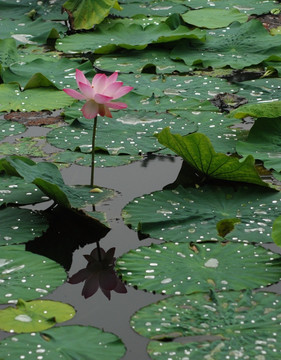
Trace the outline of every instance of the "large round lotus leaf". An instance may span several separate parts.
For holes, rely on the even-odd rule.
[[[66,279],[66,274],[63,268],[53,261],[45,257],[25,251],[25,247],[22,245],[13,245],[9,246],[1,247],[0,264],[1,271],[0,276],[1,289],[0,298],[0,303],[14,303],[20,298],[28,300],[45,296],[61,285]]]
[[[0,328],[7,332],[28,333],[45,330],[59,323],[69,320],[75,316],[75,309],[70,305],[59,302],[47,300],[37,300],[26,302],[20,298],[17,303],[16,307],[8,307],[0,311]]]
[[[246,292],[224,292],[222,293],[212,293],[211,295],[193,294],[188,296],[174,296],[143,308],[132,317],[131,324],[136,332],[153,340],[148,344],[148,353],[151,358],[156,360],[183,360],[214,359],[218,360],[233,359],[280,359],[281,348],[280,341],[280,299],[276,294],[260,292],[256,293]],[[188,339],[189,335],[194,338]]]
[[[25,127],[23,124],[20,124],[9,121],[2,119],[0,119],[0,140],[2,140],[6,137],[9,136],[13,136],[24,132],[26,128]]]
[[[123,154],[136,155],[143,153],[156,151],[162,148],[155,137],[153,137],[153,133],[161,131],[164,127],[169,126],[176,131],[185,134],[194,131],[195,128],[193,124],[187,124],[186,121],[169,114],[152,112],[141,111],[137,112],[128,110],[121,112],[113,112],[113,118],[109,120],[106,118],[99,118],[97,127],[96,148],[104,150],[113,155]],[[50,144],[59,148],[74,150],[78,148],[82,152],[89,153],[91,150],[93,121],[80,120],[76,121],[69,126],[57,128],[48,133],[47,139]],[[79,111],[76,116],[81,116]]]
[[[201,64],[205,67],[210,66],[214,68],[220,68],[228,65],[235,69],[241,69],[245,67],[258,64],[266,60],[270,60],[271,55],[280,59],[281,55],[281,46],[278,36],[272,37],[263,26],[260,21],[254,19],[241,25],[237,21],[229,27],[225,29],[213,30],[211,34],[209,33],[204,43],[197,43],[195,47],[187,44],[189,43],[177,45],[171,53],[172,59],[182,59],[188,66]]]
[[[24,243],[42,235],[43,232],[47,230],[48,226],[48,223],[45,217],[40,214],[27,209],[23,209],[7,207],[0,210],[0,226],[1,230],[0,237],[0,245]]]
[[[135,94],[133,91],[124,96],[123,101],[127,104],[129,109],[140,111],[155,111],[156,108],[158,112],[163,113],[168,112],[174,109],[180,110],[197,111],[213,111],[215,112],[219,110],[209,101],[207,100],[204,101],[199,99],[180,96],[167,96],[157,97],[153,95],[149,96],[143,95],[143,96]]]
[[[130,2],[122,3],[122,10],[120,11],[113,9],[112,8],[110,13],[118,16],[127,17],[131,17],[140,14],[147,16],[168,16],[175,13],[179,14],[185,12],[187,8],[183,4],[177,3],[173,1],[160,1],[162,2],[148,1],[144,2],[140,1],[139,2]]]
[[[269,252],[261,247],[256,247],[251,244],[223,243],[210,243],[193,245],[184,243],[170,243],[142,247],[128,252],[120,257],[117,261],[117,269],[123,280],[139,289],[157,293],[178,295],[183,294],[190,294],[196,292],[207,292],[211,289],[220,290],[230,290],[253,289],[259,287],[263,287],[279,281],[281,276],[279,267],[281,263],[281,259],[279,255]]]
[[[58,153],[51,157],[51,161],[55,163],[59,166],[65,164],[75,164],[83,166],[91,166],[91,154],[87,153],[83,153],[79,151],[71,151],[67,150]],[[142,157],[137,155],[132,156],[128,155],[110,155],[106,153],[101,153],[95,152],[95,167],[112,167],[130,164],[135,161],[142,160]]]
[[[139,231],[152,237],[168,241],[180,242],[218,240],[222,237],[232,241],[244,241],[265,243],[273,241],[270,236],[272,223],[281,210],[281,198],[280,193],[265,188],[261,189],[252,185],[235,188],[227,186],[205,186],[197,189],[191,188],[186,189],[179,187],[175,190],[168,190],[158,191],[135,199],[123,209],[122,215],[126,224]]]
[[[12,37],[20,43],[32,43],[45,44],[48,38],[58,38],[60,33],[64,33],[67,29],[67,27],[59,22],[43,21],[42,18],[38,18],[35,20],[30,19],[28,16],[24,16],[21,18],[16,20],[6,19],[2,19],[0,24],[0,28],[1,38],[7,38]]]
[[[222,9],[204,8],[206,9],[192,10],[187,12],[182,15],[183,20],[187,23],[198,27],[211,29],[227,27],[227,26],[236,21],[243,23],[248,20],[248,16],[236,9]]]
[[[184,62],[178,61],[174,61],[169,57],[170,50],[163,48],[157,48],[153,49],[147,49],[139,51],[132,51],[120,53],[115,53],[111,55],[104,55],[95,60],[94,66],[105,71],[117,71],[125,73],[138,73],[145,72],[149,69],[153,69],[156,74],[172,73],[176,71],[183,73],[189,72],[192,68],[187,66]]]
[[[34,184],[27,183],[24,179],[14,176],[0,176],[0,205],[7,204],[12,204],[23,205],[39,203],[49,200]]]
[[[79,69],[84,72],[86,76],[90,77],[94,75],[94,72],[91,64],[89,61],[81,65],[81,61],[67,59],[65,58],[53,60],[51,65],[49,59],[46,60],[41,58],[32,61],[26,64],[24,63],[14,63],[9,68],[3,71],[2,78],[5,83],[12,82],[18,82],[23,87],[28,88],[35,87],[34,84],[35,78],[31,79],[34,74],[38,73],[43,75],[55,85],[59,89],[70,87],[72,88],[77,86],[75,76],[75,69]]]
[[[263,161],[264,166],[269,169],[273,169],[279,172],[281,171],[281,146],[280,141],[281,129],[281,125],[280,118],[274,119],[261,118],[256,120],[250,132],[246,141],[237,143],[236,147],[238,154],[244,157],[250,154],[259,160]]]
[[[188,0],[188,6],[194,9],[204,7],[209,7],[219,9],[227,9],[234,8],[240,11],[249,15],[253,14],[257,15],[261,15],[261,14],[270,12],[273,8],[280,8],[280,6],[275,2],[270,1],[266,0],[248,0],[246,4],[244,0],[218,0],[214,1],[206,0]]]
[[[276,101],[280,99],[281,95],[280,78],[272,78],[268,79],[256,79],[248,81],[244,81],[237,84],[240,87],[237,93],[240,96],[246,97],[248,101],[253,103],[267,101],[271,102],[272,101]],[[256,111],[262,106],[257,104]],[[251,110],[254,111],[254,105],[252,108]],[[265,108],[268,105],[264,104]],[[275,64],[280,64],[279,62]],[[269,117],[271,116],[266,116]]]
[[[144,28],[138,24],[132,24],[128,26],[120,22],[112,25],[106,24],[98,26],[94,32],[82,33],[71,35],[57,41],[56,44],[56,49],[67,53],[70,52],[100,52],[104,48],[112,47],[112,50],[119,46],[128,49],[142,49],[151,43],[164,43],[186,38],[188,39],[192,38],[203,40],[205,36],[205,31],[198,29],[191,30],[184,26],[180,25],[175,29],[171,29],[166,23],[154,24],[150,24]]]
[[[44,87],[29,89],[21,92],[17,84],[0,84],[0,111],[18,111],[16,110],[25,111],[30,111],[51,110],[63,108],[71,105],[75,100],[69,96],[62,91],[57,90],[53,88],[42,88]]]
[[[47,358],[54,360],[68,360],[72,359],[95,360],[116,360],[122,358],[126,350],[124,345],[120,339],[115,335],[90,326],[82,326],[76,325],[72,326],[64,326],[54,328],[38,333],[15,335],[1,341],[0,345],[1,359],[8,360],[12,358],[20,360],[20,356],[24,356],[30,360],[39,360]]]
[[[161,97],[162,96],[176,96],[189,97],[202,100],[209,100],[218,94],[227,92],[228,93],[234,93],[238,91],[240,87],[235,84],[231,84],[224,79],[207,76],[195,76],[183,75],[179,76],[173,75],[165,75],[137,74],[121,74],[118,79],[124,82],[124,84],[134,87],[133,92],[142,95],[153,95]]]

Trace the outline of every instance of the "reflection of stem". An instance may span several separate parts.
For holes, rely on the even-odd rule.
[[[97,246],[98,254],[99,261],[101,261],[102,260],[101,255],[101,253],[99,241],[97,241],[96,246]]]
[[[91,169],[91,182],[90,184],[92,188],[94,185],[94,171],[95,163],[94,165],[95,155],[95,140],[96,136],[97,120],[97,115],[94,119],[93,133],[92,138],[92,152]]]

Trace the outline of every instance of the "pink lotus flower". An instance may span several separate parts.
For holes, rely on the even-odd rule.
[[[99,114],[102,116],[113,117],[109,109],[123,109],[127,108],[127,104],[120,102],[115,102],[111,101],[122,97],[134,88],[130,86],[122,86],[124,82],[116,81],[119,73],[115,72],[108,77],[104,74],[96,74],[93,78],[91,84],[82,71],[76,69],[76,81],[81,93],[72,89],[63,89],[63,91],[72,97],[79,100],[86,100],[86,103],[83,105],[82,110],[84,117],[88,119],[93,119]]]

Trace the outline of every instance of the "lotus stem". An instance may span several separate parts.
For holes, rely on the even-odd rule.
[[[99,241],[97,241],[96,244],[98,252],[98,256],[100,263],[102,260],[101,253]]]
[[[93,133],[92,138],[92,149],[91,166],[91,180],[90,184],[92,188],[94,185],[94,174],[95,162],[94,164],[95,158],[95,141],[96,137],[97,121],[97,115],[94,119]]]

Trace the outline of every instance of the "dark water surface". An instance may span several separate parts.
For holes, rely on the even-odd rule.
[[[152,241],[151,239],[139,240],[135,231],[129,229],[123,222],[120,214],[123,207],[136,197],[162,188],[175,180],[180,170],[182,161],[178,158],[167,157],[163,158],[157,157],[153,159],[114,168],[96,168],[95,184],[103,187],[115,189],[119,192],[116,197],[107,201],[100,206],[96,206],[96,210],[106,212],[112,230],[100,241],[100,245],[106,250],[112,247],[116,247],[115,255],[118,257],[129,250],[144,245],[149,245]],[[150,359],[145,351],[148,340],[135,333],[130,327],[129,322],[131,315],[141,307],[163,298],[165,296],[150,294],[127,286],[128,294],[118,294],[112,291],[110,302],[99,290],[94,296],[85,300],[81,295],[83,284],[73,285],[65,284],[53,293],[49,298],[69,303],[77,309],[77,315],[66,324],[75,324],[92,325],[114,333],[120,337],[127,348],[127,354],[122,358],[127,360],[138,359]],[[61,171],[67,184],[89,184],[90,172],[88,168],[77,166]],[[87,265],[82,254],[88,254],[95,248],[95,244],[90,244],[74,252],[72,265],[69,274],[71,275]]]

